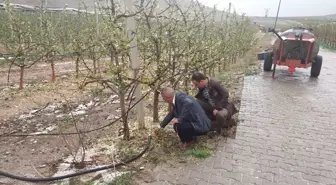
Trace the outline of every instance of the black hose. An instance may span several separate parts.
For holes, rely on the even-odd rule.
[[[134,161],[138,159],[146,153],[150,146],[151,142],[151,135],[150,137],[149,135],[147,144],[145,148],[141,153],[134,157],[124,162],[120,162],[115,164],[112,164],[105,166],[92,169],[80,171],[75,173],[65,175],[56,177],[36,178],[34,178],[19,176],[12,174],[6,172],[0,171],[0,176],[4,176],[8,178],[14,179],[22,181],[37,183],[42,182],[47,182],[60,180],[73,177],[82,175],[90,173],[104,170],[121,166]]]

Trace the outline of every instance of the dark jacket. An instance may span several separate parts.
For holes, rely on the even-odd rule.
[[[220,110],[224,108],[227,109],[230,115],[230,117],[234,114],[238,112],[238,111],[234,105],[233,103],[229,103],[229,93],[227,89],[222,86],[220,82],[214,79],[208,79],[209,94],[213,101],[214,101],[215,105],[213,108],[214,109]],[[195,97],[198,99],[203,99],[202,91],[199,91],[197,95]]]
[[[182,124],[185,122],[190,122],[193,127],[197,133],[203,133],[208,132],[211,128],[211,122],[209,118],[207,116],[205,112],[198,102],[192,97],[182,92],[176,92],[175,97],[175,106],[173,106],[173,110],[169,113],[161,123],[160,126],[163,128],[168,125],[168,124],[173,118],[177,118],[178,122],[178,124]]]

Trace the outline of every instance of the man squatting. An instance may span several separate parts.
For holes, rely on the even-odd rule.
[[[162,90],[161,95],[164,100],[165,101],[173,106],[173,108],[160,124],[160,128],[165,128],[171,120],[172,121],[174,130],[178,135],[184,148],[197,138],[195,136],[205,135],[211,130],[216,130],[220,135],[222,131],[222,128],[226,128],[234,125],[235,123],[232,119],[232,115],[238,112],[234,104],[228,101],[229,95],[228,91],[217,80],[208,78],[203,74],[199,72],[194,72],[191,79],[193,84],[200,90],[195,97],[197,101],[192,97],[182,92],[175,92],[171,87],[166,87]]]

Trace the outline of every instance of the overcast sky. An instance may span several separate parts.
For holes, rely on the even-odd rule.
[[[279,17],[286,16],[312,16],[323,15],[336,14],[336,0],[282,0],[279,15]],[[265,9],[269,7],[269,16],[276,16],[277,9],[279,0],[198,0],[208,6],[212,6],[217,4],[218,9],[223,9],[223,8],[227,9],[230,1],[235,8],[238,13],[245,13],[249,16],[265,16]]]

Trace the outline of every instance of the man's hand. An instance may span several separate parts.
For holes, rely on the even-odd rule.
[[[160,126],[162,125],[158,125],[158,127],[154,129],[154,132],[155,136],[159,136],[158,135],[160,131],[160,130],[164,129]]]
[[[213,115],[216,116],[216,115],[218,111],[219,110],[215,109],[213,111]]]
[[[172,122],[173,124],[177,124],[178,122],[177,118],[176,120],[175,118]]]

